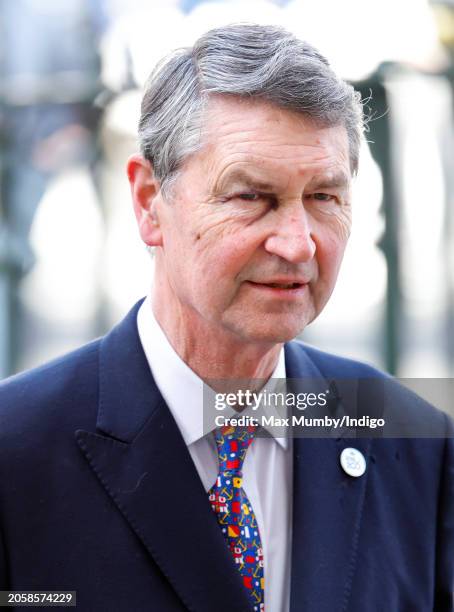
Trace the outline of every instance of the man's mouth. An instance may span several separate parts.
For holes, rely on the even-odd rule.
[[[276,288],[287,289],[291,289],[296,288],[302,286],[302,283],[298,283],[294,282],[296,283],[285,284],[279,283],[261,283],[263,284],[270,287]]]
[[[307,286],[308,282],[261,282],[247,281],[248,284],[258,288],[272,290],[276,291],[276,293],[281,292],[288,292],[288,294],[297,294],[303,289]]]

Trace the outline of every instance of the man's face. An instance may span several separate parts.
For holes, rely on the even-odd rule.
[[[202,149],[187,160],[173,188],[171,201],[164,201],[159,194],[156,206],[162,239],[157,255],[157,262],[171,298],[166,301],[179,318],[179,323],[192,329],[205,328],[244,342],[283,342],[293,338],[320,313],[332,293],[350,230],[351,221],[349,148],[346,131],[342,126],[321,129],[298,115],[261,102],[245,102],[234,98],[218,97],[209,104]]]

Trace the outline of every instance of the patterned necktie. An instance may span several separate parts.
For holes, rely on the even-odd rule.
[[[215,483],[208,493],[211,505],[244,583],[253,604],[253,610],[262,612],[264,608],[264,572],[263,551],[257,521],[251,505],[242,486],[242,467],[247,450],[253,439],[256,426],[241,427],[224,426],[215,430],[219,462],[219,474]]]

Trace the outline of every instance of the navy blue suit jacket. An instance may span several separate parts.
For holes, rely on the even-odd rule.
[[[151,611],[241,612],[250,610],[249,601],[181,435],[152,378],[136,329],[137,304],[125,319],[105,337],[47,365],[12,378],[0,385],[0,590],[76,590],[79,611]],[[355,439],[295,439],[291,597],[291,612],[445,612],[453,610],[454,560],[454,458],[451,420],[422,402],[414,409],[414,397],[396,383],[393,397],[396,413],[414,410],[416,417],[446,433],[445,439]],[[287,377],[311,375],[330,377],[383,376],[368,366],[323,353],[293,341],[285,346]],[[368,458],[366,474],[354,479],[342,471],[338,458],[343,447],[352,444]]]

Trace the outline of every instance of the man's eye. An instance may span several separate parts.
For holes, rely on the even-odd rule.
[[[319,191],[315,193],[308,193],[306,197],[311,200],[315,200],[318,202],[331,202],[337,200],[336,196],[335,196],[330,193],[324,193]]]
[[[242,201],[267,203],[273,209],[277,208],[278,204],[278,198],[274,194],[255,192],[247,192],[236,195],[236,197]]]
[[[330,201],[336,198],[334,196],[330,194],[320,192],[316,192],[318,193],[309,194],[308,198],[309,197],[313,198],[314,200],[321,201]]]
[[[237,195],[238,198],[247,201],[257,201],[260,197],[260,195],[256,193],[242,193]]]

